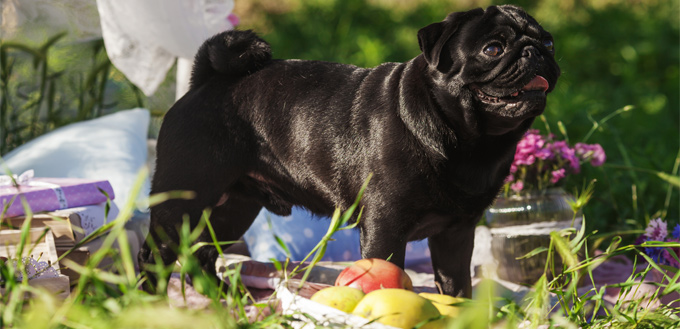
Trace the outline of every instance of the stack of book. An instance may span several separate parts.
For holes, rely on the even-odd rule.
[[[92,240],[88,236],[118,216],[118,210],[113,202],[109,202],[116,197],[108,180],[94,180],[63,178],[35,178],[21,182],[15,180],[3,186],[0,176],[0,218],[2,222],[0,240],[0,257],[18,259],[15,246],[22,226],[30,217],[31,237],[36,230],[40,232],[49,231],[48,238],[31,241],[36,247],[28,254],[24,253],[23,257],[38,257],[49,260],[50,264],[69,279],[71,284],[75,284],[80,276],[77,272],[65,266],[59,266],[57,259],[70,250],[64,258],[81,265],[85,265],[91,254],[99,249],[105,237],[101,236]],[[127,231],[132,253],[139,249],[139,238],[134,231]],[[108,259],[98,265],[103,268],[112,262]],[[33,216],[27,216],[25,212],[26,205],[30,208]],[[90,241],[75,247],[86,238]]]
[[[110,222],[118,216],[118,210],[114,203],[109,204],[111,205],[107,216],[106,213],[106,203],[98,203],[100,204],[82,206],[33,215],[30,225],[34,228],[41,227],[48,227],[54,237],[54,242],[57,255],[59,258],[67,251],[72,250],[65,258],[75,262],[80,265],[84,265],[92,252],[98,250],[103,238],[97,238],[80,246],[75,249],[76,244],[82,241],[89,235],[106,223]],[[13,228],[21,228],[27,218],[24,216],[5,218]],[[74,283],[79,277],[78,273],[67,267],[61,266],[61,273],[67,275]]]
[[[28,235],[24,243],[24,250],[22,260],[15,259],[22,237],[21,230],[0,230],[0,241],[2,241],[2,247],[0,247],[0,256],[14,262],[18,273],[14,273],[16,281],[22,280],[23,272],[18,270],[20,266],[24,267],[29,280],[29,284],[35,287],[39,287],[55,293],[59,297],[63,298],[67,297],[70,291],[70,278],[66,275],[60,273],[57,254],[52,233],[41,228],[32,228],[28,230]],[[0,287],[0,293],[5,294],[4,287]],[[5,278],[0,277],[0,281],[4,282]]]

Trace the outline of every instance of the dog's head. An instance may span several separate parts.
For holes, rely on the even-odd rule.
[[[552,36],[521,8],[513,6],[493,6],[488,8],[450,14],[444,21],[432,24],[420,30],[418,36],[421,49],[438,90],[454,98],[465,113],[459,114],[467,121],[474,117],[474,125],[485,134],[498,135],[514,130],[521,126],[526,129],[534,118],[542,113],[546,104],[546,94],[553,90],[561,71],[555,60],[555,46]]]

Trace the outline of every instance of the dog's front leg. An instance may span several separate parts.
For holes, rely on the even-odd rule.
[[[362,259],[371,258],[389,259],[394,264],[404,268],[405,251],[407,242],[405,235],[401,234],[398,226],[388,221],[372,220],[372,218],[391,218],[388,216],[382,217],[366,216],[362,220],[361,224],[360,239]]]
[[[450,227],[437,235],[429,237],[429,244],[436,282],[441,285],[441,288],[445,294],[470,298],[472,290],[471,284],[470,265],[474,246],[475,226],[473,221],[470,225]]]
[[[160,273],[164,271],[178,259],[179,245],[180,247],[180,232],[185,214],[189,220],[190,229],[194,229],[197,226],[203,210],[207,206],[203,203],[198,203],[196,199],[186,200],[171,199],[152,207],[149,231],[148,235],[138,254],[138,262],[140,267],[140,271],[144,274],[147,280],[144,286],[145,290],[152,292],[156,291],[160,277]],[[163,283],[160,288],[165,287]]]

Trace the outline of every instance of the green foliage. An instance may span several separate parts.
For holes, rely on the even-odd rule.
[[[126,80],[113,67],[107,57],[102,38],[70,43],[60,43],[66,33],[57,33],[38,46],[15,41],[0,40],[0,154],[4,154],[30,140],[56,128],[74,122],[95,118],[115,108],[130,108],[132,104],[140,105],[142,101],[139,91]]]
[[[429,2],[419,1],[415,7],[403,9],[398,7],[380,6],[364,0],[333,0],[301,1],[294,11],[283,13],[273,13],[267,17],[269,25],[273,26],[273,31],[263,36],[271,44],[274,58],[292,58],[340,62],[365,67],[372,67],[384,62],[409,60],[420,52],[416,35],[418,29],[445,18],[449,11],[454,10],[454,5],[449,1],[438,0]]]
[[[608,155],[607,163],[617,167],[584,168],[583,177],[598,179],[597,200],[586,212],[596,229],[607,231],[624,226],[643,228],[649,219],[659,216],[675,220],[680,217],[680,203],[668,203],[669,198],[678,199],[678,188],[674,187],[669,191],[668,182],[654,172],[677,175],[676,158],[680,149],[678,138],[680,127],[678,91],[680,87],[679,67],[680,61],[680,42],[677,1],[583,1],[545,0],[540,2],[526,1],[522,4],[554,35],[560,67],[563,73],[556,90],[549,96],[546,116],[550,122],[564,122],[572,136],[585,136],[594,124],[616,110],[632,104],[633,108],[598,126],[588,143],[601,143]],[[644,168],[653,172],[646,173],[632,168]]]
[[[615,236],[603,253],[592,255],[593,241],[597,245],[597,239],[587,233],[584,224],[580,230],[568,229],[552,233],[545,273],[533,287],[532,292],[525,296],[524,309],[525,318],[531,321],[531,327],[535,328],[541,324],[572,328],[680,328],[680,309],[661,304],[659,308],[651,310],[649,306],[652,300],[679,291],[680,269],[658,264],[642,251],[648,244],[619,246],[622,240],[620,235]],[[618,255],[631,254],[637,259],[638,255],[650,264],[643,271],[631,273],[626,282],[607,284],[597,287],[593,275],[593,270],[607,260]],[[646,296],[638,293],[639,288],[651,271],[656,271],[662,275],[662,281],[653,283],[657,286],[656,291]],[[593,182],[580,193],[572,204],[575,210],[581,209],[590,201]],[[607,302],[604,296],[606,289],[620,289],[616,304]],[[652,244],[656,247],[679,248],[680,242]],[[556,258],[562,259],[560,268],[554,269]],[[557,274],[550,280],[546,279],[549,273]],[[552,294],[554,301],[549,299]]]

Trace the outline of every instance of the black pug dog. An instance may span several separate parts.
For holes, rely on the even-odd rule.
[[[470,264],[476,225],[485,209],[493,202],[507,176],[519,140],[546,106],[546,94],[554,89],[559,73],[552,36],[522,9],[507,5],[450,14],[444,21],[427,26],[417,33],[422,54],[405,63],[387,63],[370,69],[328,62],[272,59],[269,45],[250,31],[229,31],[215,35],[203,44],[195,59],[190,91],[166,113],[158,138],[156,171],[152,183],[152,194],[182,189],[195,192],[195,198],[188,200],[174,199],[152,207],[150,234],[138,256],[143,271],[159,260],[168,265],[177,259],[178,227],[187,213],[194,228],[205,208],[213,208],[210,219],[219,241],[236,240],[247,230],[262,207],[280,215],[290,215],[292,206],[301,205],[319,215],[331,215],[336,207],[346,209],[351,206],[368,175],[373,174],[360,206],[365,207],[359,226],[362,258],[387,258],[403,268],[406,242],[428,238],[435,278],[447,295],[471,296]],[[215,273],[216,248],[201,247],[196,254],[206,271]],[[212,241],[207,229],[198,241]]]

